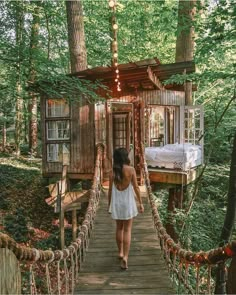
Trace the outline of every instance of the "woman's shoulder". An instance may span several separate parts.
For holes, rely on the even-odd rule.
[[[133,174],[135,170],[133,166],[125,165],[124,164],[123,169],[128,172]]]

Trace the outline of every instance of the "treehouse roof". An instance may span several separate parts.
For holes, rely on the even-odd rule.
[[[135,62],[131,62],[124,64],[119,64],[118,68],[119,70],[119,80],[121,84],[122,89],[127,89],[149,90],[158,89],[162,90],[166,89],[179,90],[183,90],[183,85],[166,85],[164,86],[162,82],[168,79],[173,75],[180,74],[189,74],[195,72],[195,65],[193,61],[180,62],[176,63],[168,64],[161,64],[157,57],[152,59],[148,59]],[[91,80],[95,80],[99,79],[104,83],[110,85],[115,83],[114,81],[116,77],[115,68],[110,66],[105,67],[96,67],[91,69],[87,69],[70,75],[83,79]]]

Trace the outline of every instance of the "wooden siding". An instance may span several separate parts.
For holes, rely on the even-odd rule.
[[[149,176],[151,182],[155,183],[174,184],[183,185],[187,185],[196,180],[200,175],[202,170],[202,166],[198,166],[196,167],[191,169],[186,172],[182,172],[182,171],[162,169],[148,168]]]
[[[185,105],[185,93],[182,91],[160,90],[149,90],[145,91],[137,91],[136,94],[133,90],[128,95],[126,91],[122,92],[123,91],[119,92],[119,96],[117,98],[115,90],[113,94],[114,94],[113,98],[107,100],[107,101],[112,102],[132,102],[136,100],[143,101],[144,101],[145,105],[156,105],[154,104],[161,105],[167,105],[180,106]]]
[[[95,104],[95,140],[96,144],[101,143],[106,143],[106,108],[105,103],[97,103],[99,104]]]
[[[85,178],[92,178],[86,176],[94,172],[95,150],[95,139],[94,116],[94,105],[92,104],[89,105],[85,102],[75,102],[71,107],[70,118],[68,118],[70,121],[70,139],[62,142],[68,142],[70,145],[70,164],[68,168],[68,174],[73,178],[79,178],[84,179],[83,175],[86,175]],[[46,101],[47,97],[43,96],[41,98],[41,119],[42,149],[42,171],[44,176],[50,177],[56,174],[60,174],[62,170],[62,162],[47,162],[47,143],[49,143],[47,139],[46,130]],[[55,143],[61,142],[54,140],[49,142]]]
[[[137,98],[140,100],[144,101],[146,105],[150,105],[151,104],[156,105],[154,104],[161,105],[174,105],[178,106],[186,104],[185,103],[185,94],[184,92],[176,91],[171,91],[165,90],[167,91],[157,90],[153,90],[151,91],[142,91],[137,93]]]
[[[94,104],[87,104],[84,102],[75,104],[72,108],[71,131],[71,164],[68,173],[94,173],[95,149],[95,139],[94,116]]]
[[[0,294],[21,294],[21,274],[20,270],[19,263],[15,255],[11,250],[2,248],[4,249],[0,249]]]

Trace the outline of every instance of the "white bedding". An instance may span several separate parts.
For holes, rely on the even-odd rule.
[[[155,167],[172,169],[176,169],[187,170],[191,168],[199,165],[202,163],[202,159],[201,146],[197,145],[193,145],[189,143],[183,144],[169,144],[162,147],[145,147],[145,155],[146,161],[148,166]]]

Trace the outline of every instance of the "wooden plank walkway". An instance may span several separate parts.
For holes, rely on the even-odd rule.
[[[175,294],[167,270],[166,265],[162,257],[162,253],[159,245],[159,241],[153,228],[152,216],[147,201],[146,194],[142,193],[143,200],[145,205],[145,213],[137,216],[134,220],[132,234],[132,239],[129,259],[128,262],[129,267],[127,271],[121,270],[120,265],[115,238],[115,223],[107,212],[107,195],[102,195],[96,218],[95,225],[90,242],[89,248],[79,274],[79,281],[74,294],[167,294]]]

